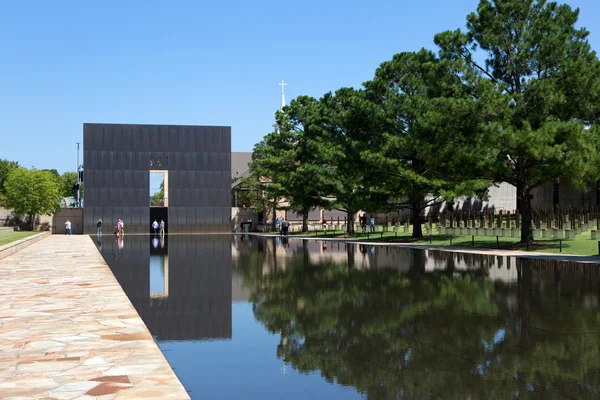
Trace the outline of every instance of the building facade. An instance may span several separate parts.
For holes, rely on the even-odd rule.
[[[153,220],[164,220],[168,233],[230,232],[231,208],[231,128],[218,126],[133,125],[125,124],[86,124],[84,126],[84,159],[85,181],[84,233],[95,233],[97,220],[102,218],[105,233],[113,229],[119,219],[123,219],[125,233],[150,233]]]

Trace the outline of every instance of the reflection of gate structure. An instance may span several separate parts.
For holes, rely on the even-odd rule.
[[[230,236],[169,236],[163,245],[153,242],[155,237],[126,235],[125,243],[122,249],[118,248],[116,241],[105,239],[101,251],[107,263],[152,334],[160,340],[194,340],[224,338],[232,338],[232,285],[231,242]]]

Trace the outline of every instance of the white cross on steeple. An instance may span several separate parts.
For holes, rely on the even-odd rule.
[[[285,103],[284,91],[284,87],[287,86],[287,83],[283,82],[285,81],[283,80],[278,84],[282,87],[281,96],[281,102],[280,109],[281,111],[286,104]]]

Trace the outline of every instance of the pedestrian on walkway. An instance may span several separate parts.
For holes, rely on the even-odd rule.
[[[99,219],[97,222],[97,232],[98,236],[101,236],[102,234],[102,219]]]
[[[155,235],[158,234],[159,230],[159,225],[157,221],[156,222],[156,218],[152,224],[152,228],[154,232]]]
[[[163,219],[161,219],[160,224],[160,235],[163,236],[164,236],[165,232],[165,223]]]
[[[65,235],[72,235],[71,224],[70,220],[67,219],[65,223]]]
[[[286,236],[288,235],[289,227],[289,223],[284,217],[281,222],[281,232],[282,236]]]

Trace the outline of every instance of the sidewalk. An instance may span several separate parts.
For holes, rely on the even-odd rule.
[[[19,252],[0,261],[0,378],[0,398],[100,399],[107,400],[117,397],[121,399],[189,399],[188,395],[154,341],[146,327],[94,245],[89,236],[75,236],[53,235]]]

